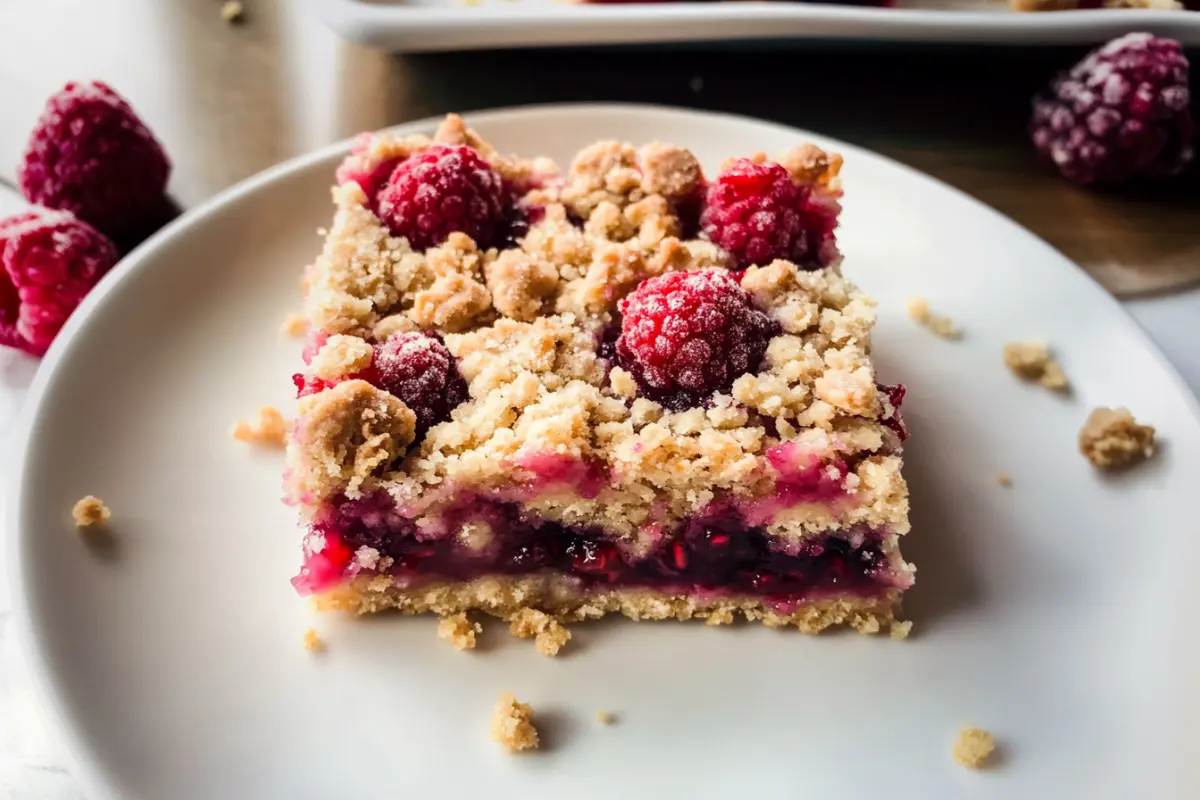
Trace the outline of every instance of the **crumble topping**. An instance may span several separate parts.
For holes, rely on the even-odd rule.
[[[532,710],[529,704],[521,703],[509,692],[502,692],[499,696],[492,715],[490,727],[490,739],[503,745],[512,752],[538,747],[539,743],[538,733],[531,720]]]
[[[311,627],[305,630],[302,639],[302,643],[305,650],[316,653],[323,652],[325,648],[325,644],[314,629]]]
[[[1013,484],[1011,476],[1006,473],[1000,472],[995,475],[996,484],[1004,488],[1010,488]]]
[[[244,8],[242,3],[237,0],[227,0],[222,5],[220,11],[221,20],[231,24],[236,24],[244,21]]]
[[[307,332],[308,322],[306,318],[302,315],[294,313],[289,313],[285,317],[280,327],[280,332],[282,335],[295,337],[301,336]]]
[[[959,732],[953,747],[952,753],[955,760],[961,765],[970,769],[979,769],[985,766],[988,759],[995,749],[995,742],[992,734],[982,729],[971,727],[965,727]]]
[[[231,436],[240,441],[253,443],[282,448],[287,444],[288,425],[286,420],[278,410],[271,406],[262,406],[258,410],[254,420],[240,420],[231,428]]]
[[[1095,466],[1106,469],[1123,467],[1153,456],[1155,449],[1155,427],[1138,424],[1130,411],[1124,408],[1115,409],[1100,407],[1092,411],[1079,433],[1079,447],[1082,454]]]
[[[1046,388],[1056,391],[1065,392],[1069,387],[1065,374],[1050,352],[1046,343],[1040,339],[1006,344],[1003,350],[1004,363],[1015,375],[1026,380],[1036,381]]]
[[[515,613],[510,622],[510,633],[520,638],[536,637],[535,642],[538,652],[547,656],[555,656],[570,639],[571,635],[568,629],[560,624],[557,619],[542,611],[531,608],[524,608]]]
[[[602,710],[596,711],[596,720],[598,724],[606,726],[615,722],[615,715],[609,712]]]
[[[907,310],[909,318],[921,325],[940,338],[948,340],[956,340],[961,338],[961,332],[951,318],[934,314],[930,309],[928,302],[925,298],[915,297],[908,301]]]
[[[80,499],[73,507],[72,514],[75,525],[80,528],[90,528],[106,525],[111,517],[111,510],[98,498],[90,494]]]
[[[464,612],[442,617],[438,623],[437,632],[439,638],[449,641],[455,648],[461,651],[475,648],[478,634],[482,633],[482,625],[478,623],[472,623]]]
[[[361,372],[371,365],[373,354],[373,348],[368,342],[357,337],[340,334],[334,334],[327,339],[313,358],[310,367],[315,376],[326,381],[335,381],[345,376]]]
[[[519,250],[506,250],[485,267],[486,285],[492,296],[492,303],[498,312],[509,318],[520,321],[531,321],[542,315],[552,304],[557,294],[560,278],[558,270],[552,263],[544,261]]]
[[[792,176],[798,182],[807,184],[832,185],[836,186],[843,163],[843,159],[839,154],[826,152],[814,144],[805,143],[794,147],[780,157],[779,162]]]
[[[693,154],[686,149],[658,142],[653,142],[643,147],[640,153],[641,167],[641,178],[640,187],[646,195],[658,195],[670,199],[680,199],[688,197],[701,188],[702,182],[702,173],[700,165]]]

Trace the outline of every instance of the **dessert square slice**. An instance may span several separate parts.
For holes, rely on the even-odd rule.
[[[690,151],[656,142],[641,149],[608,140],[583,148],[563,175],[546,159],[524,160],[499,154],[454,115],[432,137],[373,134],[360,139],[337,173],[336,212],[322,251],[306,277],[311,336],[296,384],[301,401],[289,448],[287,495],[303,514],[305,559],[293,585],[324,609],[452,614],[476,609],[508,620],[533,608],[567,622],[619,612],[634,619],[701,618],[720,624],[740,617],[812,632],[843,623],[865,632],[886,630],[914,571],[901,557],[897,541],[909,530],[907,490],[901,472],[903,387],[878,384],[869,355],[874,303],[841,275],[836,238],[841,157],[804,144],[772,161],[762,154],[730,161],[709,181]]]

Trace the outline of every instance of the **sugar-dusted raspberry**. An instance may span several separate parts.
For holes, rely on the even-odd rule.
[[[719,268],[688,272],[673,272],[644,281],[633,293],[621,301],[622,325],[616,348],[620,363],[635,376],[644,394],[675,410],[703,405],[714,392],[729,390],[735,379],[758,368],[771,337],[778,333],[779,325],[753,304],[749,295],[738,284],[730,272]]]
[[[420,441],[429,428],[450,418],[450,412],[468,398],[467,386],[458,371],[455,359],[436,335],[424,332],[401,332],[393,335],[375,347],[372,367],[377,385],[402,400],[416,415],[416,441]]]
[[[170,214],[171,204],[164,193],[172,166],[159,142],[122,97],[102,82],[70,83],[50,98],[28,142],[18,173],[19,185],[27,200],[47,207],[70,212],[115,240],[125,242],[144,234]]]
[[[506,197],[501,177],[471,148],[463,146],[433,146],[412,156],[396,167],[377,196],[377,211],[381,219],[395,235],[405,237],[416,251],[442,244],[451,232],[464,232],[482,247],[490,246],[504,215]]]
[[[377,162],[369,158],[368,153],[373,137],[371,133],[363,133],[356,138],[350,153],[338,167],[335,178],[338,186],[353,181],[360,186],[367,198],[367,206],[373,210],[377,208],[377,198],[379,191],[401,160],[400,158],[385,159]]]
[[[776,259],[786,259],[806,269],[815,269],[828,265],[836,255],[834,235],[840,206],[833,195],[816,196],[810,187],[797,184],[783,166],[773,162],[757,163],[749,159],[738,159],[709,184],[700,223],[703,236],[729,252],[740,266],[765,265]]]
[[[1034,100],[1030,131],[1035,148],[1069,180],[1082,184],[1115,184],[1136,176],[1160,176],[1178,173],[1191,161],[1196,128],[1189,110],[1188,61],[1178,42],[1144,33],[1131,33],[1112,41],[1089,54],[1071,70],[1056,77],[1045,92]]]
[[[118,261],[118,253],[112,242],[89,225],[64,212],[36,209],[0,222],[0,344],[17,348],[36,356],[44,354],[68,317],[96,283]]]

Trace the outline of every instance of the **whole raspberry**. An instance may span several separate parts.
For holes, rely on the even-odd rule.
[[[400,161],[397,157],[376,162],[370,158],[369,152],[373,136],[368,133],[357,136],[350,152],[336,170],[336,181],[339,186],[352,181],[358,184],[367,197],[367,207],[373,210],[377,208],[376,200],[379,190],[385,183]]]
[[[113,243],[89,225],[64,212],[37,209],[0,222],[0,344],[17,348],[36,356],[44,354],[68,317],[96,283],[119,259]]]
[[[467,399],[467,386],[458,371],[455,359],[437,336],[423,332],[401,332],[393,335],[375,347],[373,367],[378,385],[404,402],[416,416],[416,441],[420,441],[430,427],[449,419],[452,410]]]
[[[1195,127],[1189,111],[1188,62],[1178,42],[1144,33],[1132,33],[1114,40],[1091,53],[1068,72],[1057,76],[1046,91],[1034,100],[1030,132],[1036,149],[1068,179],[1079,184],[1115,184],[1137,175],[1152,176],[1179,173],[1192,158]]]
[[[623,317],[616,349],[620,364],[634,375],[645,395],[676,411],[705,404],[712,393],[729,390],[735,379],[758,368],[770,339],[780,328],[768,315],[753,306],[750,296],[740,287],[731,273],[718,268],[689,272],[673,272],[646,280],[619,304]]]
[[[502,178],[473,149],[463,146],[433,146],[410,157],[396,167],[377,196],[378,215],[395,235],[406,237],[414,250],[424,250],[442,243],[452,231],[464,232],[482,247],[488,247],[497,231],[504,213],[505,197]]]
[[[757,163],[749,159],[738,159],[709,185],[700,223],[702,235],[732,254],[739,266],[765,265],[776,259],[787,259],[808,270],[828,265],[836,255],[834,232],[840,207],[833,195],[815,196],[810,187],[798,185],[783,166],[774,162]]]
[[[28,142],[18,173],[19,185],[27,200],[47,207],[70,212],[115,240],[125,241],[148,232],[151,225],[162,221],[172,205],[164,194],[171,167],[163,148],[122,97],[104,83],[70,84],[50,98]]]

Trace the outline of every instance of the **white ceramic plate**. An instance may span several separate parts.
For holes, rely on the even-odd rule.
[[[493,624],[480,651],[461,654],[436,638],[432,618],[311,619],[287,582],[300,558],[292,513],[279,503],[281,459],[230,440],[229,424],[261,403],[288,404],[300,344],[279,338],[278,323],[300,303],[296,277],[320,245],[314,229],[329,220],[328,186],[343,146],[330,148],[255,177],[174,224],[126,260],[89,298],[49,355],[28,400],[33,416],[15,500],[17,617],[45,700],[88,788],[101,798],[327,799],[336,797],[717,798],[1185,798],[1200,792],[1181,743],[1196,730],[1196,653],[1187,629],[1200,604],[1188,593],[1197,553],[1196,479],[1200,472],[1200,430],[1194,401],[1143,334],[1108,296],[1060,255],[1009,221],[951,189],[866,151],[817,139],[846,153],[845,270],[880,300],[876,350],[881,376],[909,384],[907,457],[915,523],[905,551],[920,567],[909,609],[918,626],[908,642],[838,635],[814,638],[756,627],[611,622],[581,626],[561,659],[546,659]],[[673,141],[693,148],[711,170],[728,154],[780,150],[809,134],[747,119],[644,107],[576,106],[484,113],[468,118],[499,148],[561,159],[598,137]],[[1076,430],[1096,404],[1126,405],[1157,426],[1165,447],[1156,460],[1116,479],[1097,475],[1075,450]],[[1000,362],[1002,343],[1038,334],[1052,341],[1077,391],[1070,401],[1016,381]],[[532,703],[544,728],[546,751],[512,758],[487,739],[488,716],[497,692],[507,689]],[[114,511],[116,556],[90,550],[70,525],[70,506],[86,492],[104,497]],[[959,726],[970,721],[994,731],[1004,748],[998,769],[974,775],[953,764],[949,748]],[[905,318],[910,295],[924,295],[967,330],[961,343],[941,342]],[[329,642],[322,656],[304,652],[299,639],[310,624]],[[600,708],[620,716],[611,728],[593,721]],[[997,470],[1014,476],[1011,490],[994,483]]]
[[[1200,13],[1183,11],[1093,10],[1032,14],[1011,12],[1004,0],[899,0],[899,8],[876,8],[794,2],[708,2],[622,3],[614,5],[581,5],[569,0],[307,0],[324,21],[346,38],[401,51],[450,50],[497,47],[651,43],[725,40],[806,39],[1015,44],[1099,43],[1129,31],[1142,30],[1200,45]]]

